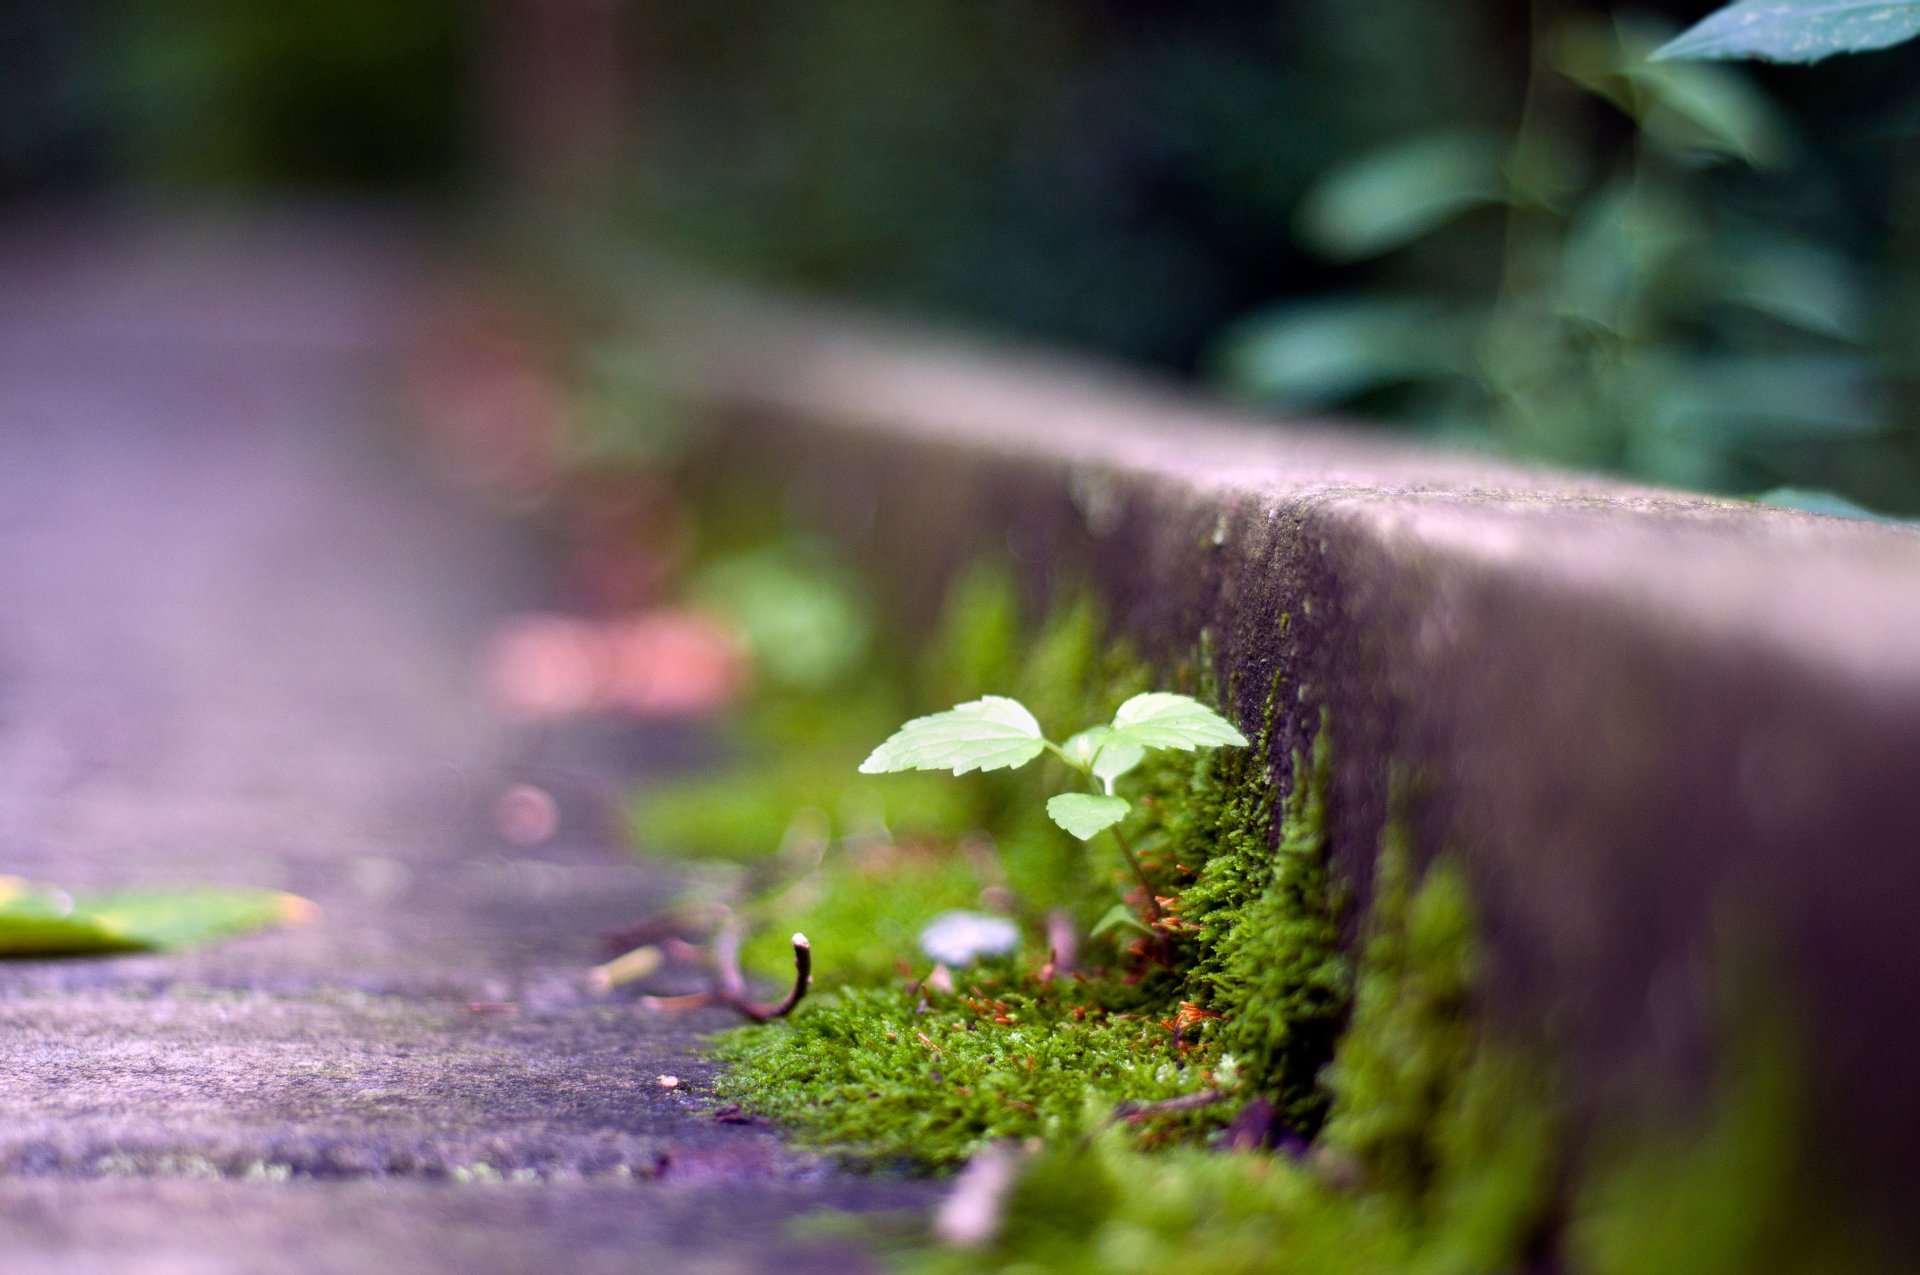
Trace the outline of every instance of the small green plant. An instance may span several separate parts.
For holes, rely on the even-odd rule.
[[[1048,751],[1086,782],[1091,791],[1056,794],[1045,803],[1051,821],[1083,842],[1108,832],[1141,886],[1149,925],[1158,926],[1161,917],[1153,886],[1121,827],[1133,803],[1115,792],[1115,783],[1138,767],[1151,749],[1191,752],[1202,747],[1247,747],[1246,736],[1216,712],[1188,696],[1161,691],[1135,695],[1120,705],[1110,723],[1086,728],[1059,744],[1047,738],[1033,714],[1017,700],[992,694],[945,711],[910,720],[871,753],[859,770],[871,774],[918,770],[950,770],[954,774],[1022,767]],[[1126,915],[1124,904],[1109,916],[1117,921]]]

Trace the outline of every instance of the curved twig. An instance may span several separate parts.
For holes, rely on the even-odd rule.
[[[715,939],[713,954],[719,986],[712,991],[684,996],[643,998],[640,1003],[648,1009],[677,1012],[717,1006],[730,1009],[753,1022],[764,1023],[791,1013],[804,999],[811,982],[811,949],[805,934],[795,933],[792,938],[796,978],[787,996],[775,1004],[763,1005],[749,999],[738,959],[744,932],[730,920]]]

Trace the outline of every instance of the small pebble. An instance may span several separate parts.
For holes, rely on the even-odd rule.
[[[657,1086],[664,1090],[673,1090],[679,1086],[680,1082],[678,1076],[668,1075],[660,1075],[657,1079]]]

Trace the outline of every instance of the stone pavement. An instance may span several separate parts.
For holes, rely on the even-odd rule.
[[[290,889],[321,904],[320,922],[187,955],[0,965],[0,1027],[13,1047],[0,1098],[0,1267],[8,1271],[857,1270],[858,1255],[795,1234],[789,1221],[822,1205],[885,1209],[925,1204],[925,1186],[839,1176],[783,1148],[769,1130],[712,1120],[697,1034],[725,1020],[663,1020],[580,991],[603,934],[658,905],[673,882],[634,865],[587,806],[538,852],[505,846],[485,818],[494,793],[530,764],[558,788],[590,792],[608,766],[672,752],[672,740],[537,741],[492,718],[475,690],[474,657],[495,618],[541,599],[528,547],[419,479],[383,370],[405,311],[411,264],[404,238],[325,218],[278,217],[248,225],[26,224],[0,237],[0,870],[80,887],[196,879]]]

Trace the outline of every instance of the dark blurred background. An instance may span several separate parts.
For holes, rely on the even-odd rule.
[[[1714,6],[1709,0],[1619,7],[1534,0],[718,0],[679,4],[598,0],[10,0],[0,12],[0,193],[15,210],[85,198],[354,196],[457,212],[530,187],[592,205],[638,243],[750,282],[842,295],[886,310],[952,319],[1169,370],[1279,410],[1332,408],[1452,443],[1844,512],[1920,513],[1920,164],[1920,53],[1910,47],[1799,68],[1645,61],[1646,51]]]

